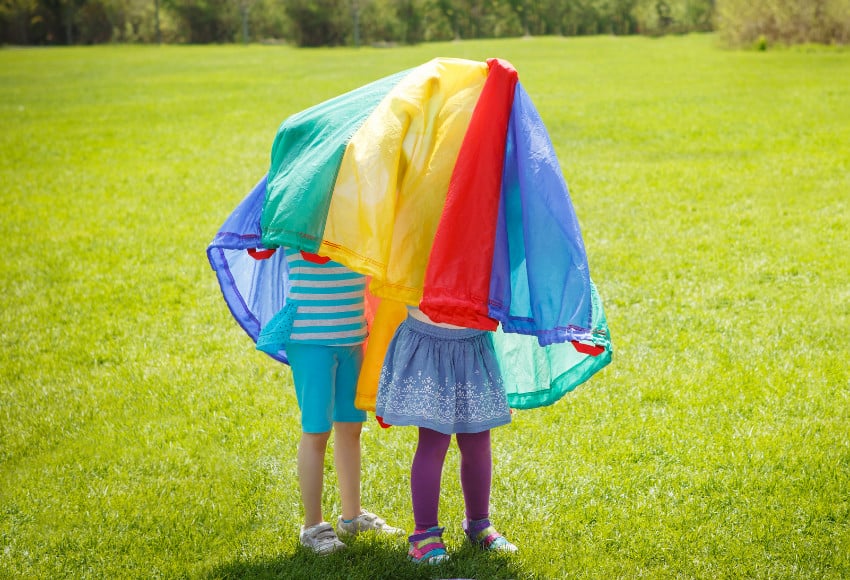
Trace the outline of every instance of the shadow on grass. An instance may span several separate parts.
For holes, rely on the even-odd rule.
[[[407,547],[380,540],[359,538],[349,542],[347,550],[324,556],[318,556],[300,547],[293,554],[282,554],[278,557],[237,560],[217,566],[206,573],[206,579],[270,579],[345,580],[368,579],[372,580],[464,579],[488,580],[511,579],[532,579],[538,577],[522,570],[518,559],[514,556],[498,553],[484,553],[467,544],[456,550],[450,549],[450,561],[436,566],[413,564],[407,560]]]

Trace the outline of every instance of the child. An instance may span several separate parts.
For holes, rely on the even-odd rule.
[[[331,525],[324,520],[321,505],[325,453],[331,430],[335,431],[334,458],[338,476],[342,513],[337,521],[336,533],[353,535],[370,529],[382,533],[404,535],[403,531],[388,525],[383,519],[362,509],[360,503],[360,433],[367,414],[354,406],[355,390],[363,357],[362,348],[367,332],[364,310],[365,278],[338,263],[314,255],[286,249],[291,287],[287,306],[264,327],[256,345],[263,350],[274,350],[284,344],[291,370],[301,416],[302,432],[297,454],[299,485],[305,513],[299,543],[319,554],[326,554],[345,548]]]
[[[453,432],[456,436],[461,455],[460,475],[466,514],[462,527],[470,541],[485,550],[517,551],[516,547],[497,532],[488,519],[492,472],[490,429],[511,422],[505,392],[489,332],[433,322],[419,309],[410,309],[407,318],[399,327],[389,346],[381,375],[376,403],[376,414],[391,425],[415,425],[419,427],[419,438],[411,469],[411,486],[415,531],[410,537],[409,558],[418,563],[436,564],[449,559],[442,538],[443,528],[437,525],[442,467]]]

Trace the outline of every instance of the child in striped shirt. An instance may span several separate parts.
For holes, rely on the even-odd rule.
[[[356,387],[363,358],[363,344],[368,333],[364,313],[366,278],[340,264],[312,254],[286,249],[290,286],[287,304],[263,329],[257,343],[259,349],[273,352],[283,345],[291,368],[298,403],[301,413],[302,434],[297,453],[299,483],[305,518],[300,534],[300,543],[320,555],[346,548],[337,535],[354,534],[367,530],[403,535],[403,531],[388,525],[382,518],[362,509],[360,502],[360,433],[367,413],[354,407]],[[331,430],[335,432],[334,457],[338,478],[342,511],[335,529],[323,519],[321,504],[325,453]]]

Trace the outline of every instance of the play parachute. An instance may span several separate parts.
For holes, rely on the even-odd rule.
[[[225,222],[207,252],[233,316],[256,342],[265,324],[285,305],[288,288],[286,261],[277,247],[291,247],[331,258],[370,278],[370,339],[358,394],[358,407],[371,409],[383,350],[406,305],[417,306],[435,321],[493,331],[511,406],[524,409],[553,403],[610,362],[612,346],[601,302],[591,279],[584,245],[563,175],[545,126],[510,63],[495,58],[485,62],[441,58],[379,80],[289,117],[279,128],[272,150],[270,170]],[[286,361],[284,344],[265,349],[276,359]]]

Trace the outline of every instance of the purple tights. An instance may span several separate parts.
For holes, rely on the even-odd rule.
[[[452,437],[424,427],[419,427],[419,439],[411,470],[411,487],[413,508],[416,530],[423,530],[438,525],[438,512],[442,470],[446,454]],[[461,455],[460,476],[467,518],[473,520],[489,517],[489,503],[492,474],[492,463],[490,437],[490,430],[477,433],[457,433],[456,438]]]

